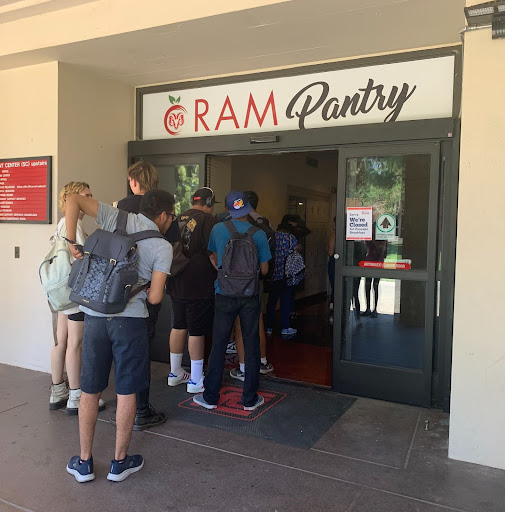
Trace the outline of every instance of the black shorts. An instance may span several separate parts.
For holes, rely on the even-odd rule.
[[[83,322],[84,320],[84,312],[78,312],[80,313],[69,314],[68,316],[68,320],[80,322]]]
[[[96,317],[86,314],[85,319],[82,355],[81,378],[81,388],[83,392],[90,394],[100,393],[107,387],[112,363],[114,360],[115,392],[120,395],[130,395],[145,389],[149,386],[149,345],[146,318],[118,317]]]
[[[214,309],[214,299],[185,300],[172,297],[173,323],[173,328],[180,330],[188,330],[189,336],[202,336],[208,333],[212,332]]]

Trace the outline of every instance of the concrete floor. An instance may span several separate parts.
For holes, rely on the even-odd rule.
[[[122,483],[113,483],[106,480],[110,458],[113,454],[114,428],[108,421],[114,407],[101,413],[96,432],[94,450],[96,481],[80,485],[64,470],[70,456],[78,453],[77,418],[67,416],[61,412],[48,410],[49,375],[0,364],[0,512],[27,511],[68,511],[76,509],[116,511],[212,511],[230,510],[257,511],[412,512],[505,512],[505,472],[447,459],[448,417],[439,411],[422,409],[360,398],[311,449],[305,450],[213,428],[170,420],[163,426],[145,432],[134,432],[130,453],[142,453],[146,460],[145,468]],[[154,364],[153,379],[169,374],[166,365]],[[103,394],[106,399],[114,398],[110,388]],[[425,430],[426,419],[430,430]]]

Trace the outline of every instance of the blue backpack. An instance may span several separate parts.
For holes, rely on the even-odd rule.
[[[131,298],[147,287],[149,283],[134,290],[133,286],[138,282],[138,261],[137,242],[149,238],[165,238],[160,232],[155,230],[147,230],[127,235],[126,228],[128,213],[119,209],[116,227],[114,232],[97,229],[86,241],[83,247],[84,257],[73,262],[67,286],[71,287],[70,300],[75,303],[104,314],[116,314],[123,311]]]
[[[287,286],[296,286],[304,279],[305,275],[305,264],[302,255],[296,251],[292,250],[287,256],[285,260],[284,267],[284,278]]]

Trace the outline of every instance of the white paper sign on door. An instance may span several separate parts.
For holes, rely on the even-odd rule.
[[[372,227],[373,223],[372,212],[372,207],[347,207],[346,236],[346,240],[372,240]]]

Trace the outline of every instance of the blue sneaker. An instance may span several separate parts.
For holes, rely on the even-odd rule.
[[[85,461],[81,460],[79,456],[73,456],[69,461],[66,467],[67,472],[75,477],[76,480],[80,483],[91,481],[95,479],[95,475],[93,469],[93,457]]]
[[[281,332],[281,336],[293,336],[297,333],[297,329],[292,328],[288,328],[286,329],[282,329]]]
[[[110,471],[107,477],[108,480],[118,482],[125,480],[128,476],[140,470],[144,465],[144,458],[140,455],[136,455],[130,456],[126,455],[125,459],[121,461],[111,460],[111,464]]]
[[[271,328],[267,328],[265,329],[266,335],[272,335],[273,329]]]
[[[217,405],[207,403],[202,394],[197,395],[193,397],[193,402],[207,409],[216,409]]]

